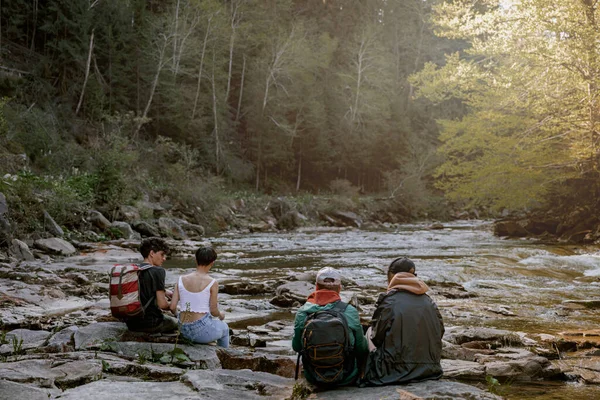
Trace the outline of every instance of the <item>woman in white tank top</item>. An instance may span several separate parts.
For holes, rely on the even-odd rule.
[[[176,313],[178,305],[180,310],[179,315],[179,328],[182,335],[189,340],[201,344],[217,341],[217,345],[224,347],[229,347],[229,326],[223,321],[224,315],[218,308],[218,282],[207,274],[217,258],[217,252],[210,247],[200,247],[195,254],[197,266],[196,271],[180,277],[174,291],[171,303],[171,310]]]

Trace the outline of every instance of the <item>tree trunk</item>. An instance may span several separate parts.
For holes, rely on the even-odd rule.
[[[219,139],[218,124],[217,103],[217,99],[215,85],[215,66],[214,68],[215,62],[215,54],[213,49],[213,59],[212,78],[211,82],[212,84],[213,109],[214,123],[215,145],[216,167],[216,172],[219,176],[220,162],[220,157],[219,152],[220,144]]]
[[[161,71],[165,64],[165,54],[166,48],[168,44],[168,38],[163,34],[163,42],[160,48],[159,52],[159,56],[157,68],[153,81],[151,88],[150,94],[147,102],[142,116],[136,127],[134,134],[134,137],[137,137],[141,128],[147,118],[159,80]]]
[[[228,78],[227,87],[225,95],[225,104],[227,104],[229,94],[231,85],[232,72],[233,56],[234,43],[237,24],[236,17],[237,19],[237,11],[238,5],[237,1],[232,1],[231,5],[232,7],[231,29],[232,29],[230,40],[229,59]]]
[[[203,66],[203,62],[208,38],[210,30],[211,22],[213,15],[208,20],[207,30],[206,31],[202,49],[201,57],[198,76],[197,87],[195,97],[193,110],[191,118],[193,120],[195,116],[197,107],[200,90],[201,86],[201,82]]]
[[[235,121],[237,122],[239,119],[242,102],[244,85],[245,74],[246,64],[246,57],[244,53],[243,58],[243,66],[241,78],[240,91],[238,102],[238,104]]]
[[[173,46],[173,74],[176,75],[176,69],[177,61],[175,57],[177,53],[177,46],[178,28],[179,10],[180,0],[176,0],[175,18],[174,25]]]
[[[299,157],[298,164],[297,177],[296,188],[296,192],[299,192],[301,180],[302,162],[302,155],[300,152]]]
[[[87,59],[85,75],[83,85],[78,104],[76,108],[75,115],[77,115],[81,107],[83,100],[89,76],[90,67],[94,43],[94,37],[95,29],[92,29],[91,36],[90,34],[90,39],[88,55]]]

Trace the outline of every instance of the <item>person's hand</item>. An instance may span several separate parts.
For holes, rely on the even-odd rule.
[[[219,314],[219,319],[222,320],[225,318],[225,317],[224,313],[220,311]]]
[[[167,299],[167,300],[171,300],[173,296],[173,291],[169,290],[165,290],[165,295]]]

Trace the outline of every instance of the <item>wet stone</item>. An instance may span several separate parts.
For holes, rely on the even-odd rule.
[[[53,334],[51,332],[39,330],[15,329],[6,334],[6,339],[9,343],[0,346],[0,354],[6,355],[7,354],[11,354],[23,352],[27,350],[34,349],[43,346],[48,338]]]
[[[244,369],[249,369],[253,371],[258,371],[265,372],[281,376],[290,378],[294,377],[295,371],[295,363],[294,356],[282,356],[274,354],[256,353],[251,353],[243,350],[225,349],[219,349],[217,353],[222,366],[225,369],[237,370]]]

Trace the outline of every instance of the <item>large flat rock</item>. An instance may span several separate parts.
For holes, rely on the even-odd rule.
[[[201,399],[221,400],[244,399],[279,399],[288,398],[291,394],[294,383],[293,379],[281,377],[263,372],[257,372],[249,370],[216,370],[212,371],[204,370],[193,370],[188,372],[182,377],[182,381],[197,389],[201,395]]]
[[[457,382],[442,380],[432,380],[405,385],[377,387],[367,387],[363,388],[349,387],[344,387],[329,391],[315,393],[310,396],[314,399],[335,400],[400,400],[454,399],[477,400],[501,400],[502,398],[472,386]]]
[[[175,345],[170,343],[127,342],[114,342],[115,351],[127,357],[137,358],[141,355],[147,358],[151,358],[153,354],[168,354],[174,350]],[[183,350],[190,360],[194,362],[198,368],[205,369],[214,369],[222,367],[216,352],[217,347],[208,345],[186,345],[178,344],[177,347]]]
[[[43,346],[46,342],[46,341],[52,334],[51,332],[40,330],[16,329],[6,334],[6,339],[9,343],[0,346],[0,354],[5,355],[14,353],[16,349],[23,351],[32,349]]]
[[[0,364],[0,379],[3,379],[19,383],[31,384],[35,386],[53,388],[51,387],[67,388],[77,386],[95,380],[100,379],[102,374],[102,365],[100,360],[82,360],[58,362],[54,360],[47,360],[33,359]]]
[[[22,384],[0,379],[0,400],[12,400],[16,399],[39,400],[48,400],[51,394],[49,390],[40,388],[34,386]]]
[[[118,322],[101,322],[87,325],[87,326],[79,328],[74,334],[74,342],[76,350],[97,349],[101,348],[103,344],[110,342],[118,341],[122,334],[127,331],[127,327],[124,323]]]
[[[182,383],[178,382],[129,382],[110,379],[104,379],[92,383],[67,390],[60,397],[61,400],[120,400],[143,399],[178,400],[202,398],[198,392]],[[234,400],[231,397],[227,400]]]

